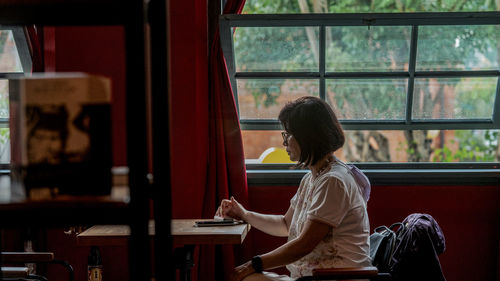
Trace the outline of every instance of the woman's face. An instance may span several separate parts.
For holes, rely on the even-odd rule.
[[[286,132],[283,135],[284,140],[283,145],[284,145],[289,156],[291,161],[299,161],[301,153],[300,147],[294,136]]]

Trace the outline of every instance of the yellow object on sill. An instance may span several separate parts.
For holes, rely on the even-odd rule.
[[[260,155],[259,160],[260,163],[294,163],[296,162],[290,160],[289,156],[285,149],[281,148],[271,147],[266,150]]]

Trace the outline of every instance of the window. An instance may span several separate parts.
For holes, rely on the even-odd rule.
[[[221,20],[221,39],[243,131],[245,153],[249,162],[268,147],[281,146],[277,116],[281,107],[288,101],[304,95],[315,95],[327,101],[337,113],[349,140],[341,153],[341,158],[355,162],[498,162],[500,155],[498,147],[500,120],[500,12],[470,12],[466,13],[319,14],[302,14],[222,15]],[[250,152],[256,145],[254,138],[267,144],[258,151]]]
[[[0,167],[6,167],[10,161],[9,115],[8,78],[17,77],[31,74],[31,58],[24,29],[22,27],[6,26],[0,26]]]

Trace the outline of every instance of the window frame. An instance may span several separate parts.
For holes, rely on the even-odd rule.
[[[500,163],[474,162],[464,163],[421,163],[355,163],[353,164],[363,171],[369,179],[372,185],[435,185],[446,186],[469,185],[500,185]],[[305,168],[298,167],[293,164],[246,164],[248,186],[298,186],[302,178],[308,172]]]
[[[274,79],[287,77],[304,78],[324,78],[328,75],[324,68],[325,55],[324,32],[325,26],[363,26],[412,25],[412,32],[410,58],[413,64],[407,73],[358,73],[358,78],[392,77],[393,76],[409,78],[422,77],[428,75],[444,77],[482,76],[497,77],[497,86],[492,118],[487,120],[439,120],[410,122],[378,121],[366,121],[362,122],[345,120],[340,120],[345,130],[398,130],[465,129],[500,129],[500,71],[465,71],[415,72],[417,34],[414,26],[435,25],[475,25],[500,24],[500,12],[442,12],[438,13],[405,13],[325,14],[248,14],[240,15],[228,14],[219,16],[219,24],[222,50],[224,54],[238,112],[239,112],[236,78],[261,78]],[[285,26],[298,26],[299,21],[302,26],[323,26],[320,35],[320,63],[319,73],[296,72],[282,73],[271,72],[267,73],[260,72],[244,73],[235,72],[233,37],[233,27]],[[441,185],[498,185],[500,181],[500,162],[478,162],[474,163],[354,163],[365,172],[373,185]],[[307,171],[292,164],[262,164],[246,163],[248,184],[252,186],[296,186]],[[281,130],[279,121],[269,120],[240,120],[241,130]],[[335,73],[340,78],[353,77],[355,73]],[[412,111],[407,102],[406,109],[407,120]],[[407,95],[406,100],[412,102],[412,95]],[[319,84],[323,89],[323,99],[325,82]]]
[[[418,27],[432,25],[500,25],[500,12],[447,12],[445,13],[397,13],[331,14],[251,14],[238,15],[232,14],[221,15],[219,20],[221,43],[225,58],[237,108],[239,115],[238,97],[236,79],[276,79],[291,78],[302,79],[311,78],[319,80],[319,86],[320,98],[325,99],[326,91],[326,79],[398,78],[408,79],[408,90],[406,94],[405,120],[340,120],[344,129],[349,130],[429,130],[452,129],[456,130],[471,129],[500,129],[500,70],[462,71],[415,71],[418,34]],[[410,46],[409,69],[403,72],[325,72],[325,30],[327,26],[411,26],[412,32]],[[292,26],[296,27],[309,26],[319,27],[319,72],[236,72],[233,41],[233,27],[278,27],[280,26]],[[469,77],[497,77],[497,84],[492,117],[483,119],[420,119],[412,118],[413,91],[415,79],[424,77],[446,78]],[[281,130],[278,120],[266,119],[240,119],[241,129],[246,130]]]
[[[21,72],[0,72],[0,79],[8,79],[22,77],[31,75],[32,69],[32,58],[30,49],[28,41],[28,34],[26,28],[22,26],[16,25],[0,25],[0,30],[7,30],[12,31],[13,39],[15,43],[23,71]],[[0,163],[0,176],[9,173],[10,163]],[[0,128],[9,128],[9,118],[0,118]]]

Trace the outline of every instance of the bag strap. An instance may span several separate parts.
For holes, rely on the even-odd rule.
[[[378,226],[378,227],[374,229],[374,233],[378,232],[376,233],[378,233],[386,231],[390,233],[390,232],[394,232],[391,229],[384,225],[380,226]]]
[[[405,226],[404,224],[400,222],[395,222],[397,223],[394,223],[388,228],[393,231],[397,234],[398,234],[404,231],[406,227]],[[396,229],[394,228],[399,227]]]

